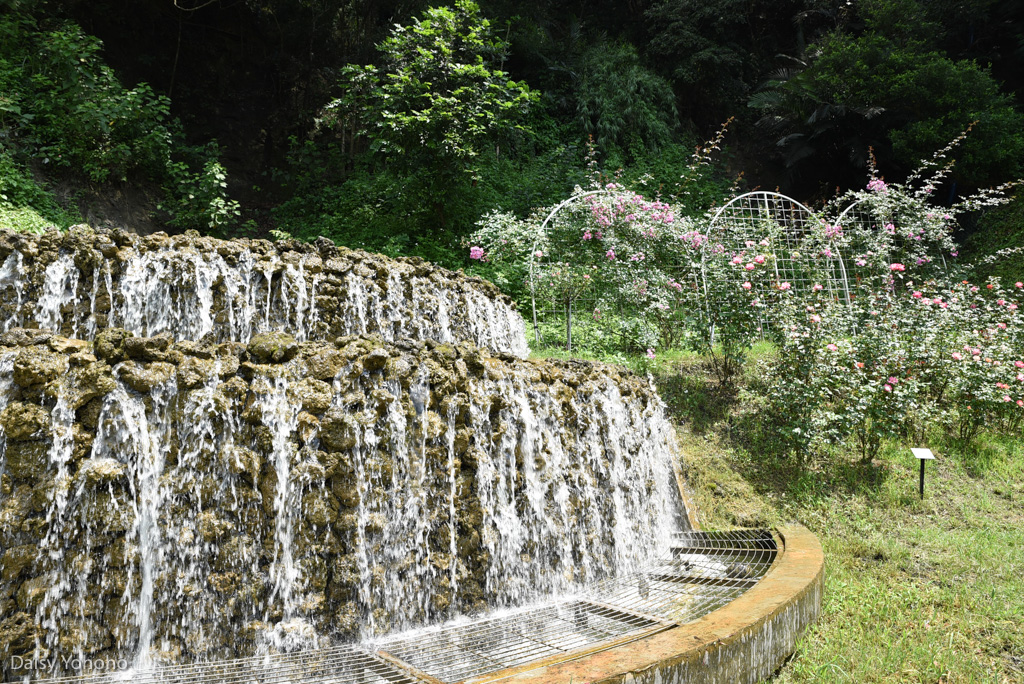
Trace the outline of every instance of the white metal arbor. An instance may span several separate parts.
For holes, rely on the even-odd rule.
[[[845,265],[837,247],[826,240],[817,252],[812,241],[815,229],[821,222],[810,209],[796,200],[778,193],[759,191],[741,195],[731,200],[717,211],[709,226],[703,247],[705,262],[709,251],[739,254],[756,247],[764,248],[775,256],[770,262],[777,282],[788,282],[795,291],[809,290],[814,284],[823,284],[834,297],[849,302]],[[818,261],[824,265],[823,276],[815,266]]]
[[[745,260],[752,252],[765,253],[769,256],[765,261],[774,277],[773,287],[788,283],[787,287],[797,292],[808,292],[816,285],[822,286],[833,301],[849,303],[850,299],[846,268],[838,249],[829,238],[827,227],[808,207],[789,197],[775,192],[755,191],[735,197],[717,211],[711,220],[703,247],[702,276],[705,294],[708,290],[708,259],[715,255],[726,258],[743,255]],[[768,286],[759,280],[753,292],[762,297],[769,296]],[[762,334],[770,323],[763,317],[759,324]]]
[[[529,275],[532,314],[535,342],[539,345],[541,341],[539,318],[554,318],[565,316],[566,349],[571,352],[573,335],[572,319],[574,311],[583,303],[596,301],[599,295],[595,294],[585,300],[569,296],[559,300],[550,283],[543,283],[544,276],[554,273],[562,266],[567,270],[577,264],[571,264],[566,242],[579,240],[579,234],[564,235],[549,231],[549,225],[562,210],[588,198],[601,195],[627,195],[632,194],[622,190],[600,189],[576,194],[560,203],[549,212],[538,229],[537,236],[530,254]]]
[[[890,231],[898,230],[890,224],[901,224],[900,216],[884,215],[875,210],[868,198],[863,198],[853,202],[844,209],[834,223],[847,229],[856,227],[861,235],[865,235],[875,232],[886,230],[888,225]],[[851,247],[854,256],[868,249],[866,245],[854,243]],[[943,271],[947,271],[947,263],[944,255],[940,250],[937,255]],[[855,263],[851,269],[851,274],[858,276],[863,273],[860,266]]]
[[[764,256],[763,266],[771,270],[771,283],[756,279],[754,294],[769,299],[771,288],[786,282],[791,290],[802,293],[819,284],[832,301],[849,304],[851,300],[846,266],[824,220],[798,201],[779,193],[758,191],[737,196],[721,207],[714,215],[704,236],[699,271],[674,274],[678,282],[688,281],[708,293],[710,278],[729,277],[739,280],[742,270],[737,270],[734,275],[708,267],[711,259]],[[570,222],[563,227],[556,219],[562,211],[595,196],[633,196],[627,190],[598,189],[576,194],[554,207],[540,224],[530,256],[529,281],[535,342],[540,344],[544,333],[542,328],[564,340],[566,349],[572,351],[574,331],[574,313],[578,324],[582,319],[578,316],[600,300],[603,294],[599,277],[592,278],[586,292],[576,289],[568,280],[580,277],[581,269],[595,267],[585,263],[574,249],[580,242],[580,227]],[[543,322],[564,321],[564,329],[554,333]],[[869,220],[853,214],[853,206],[842,215],[850,220]],[[767,319],[760,322],[762,331],[768,327]]]

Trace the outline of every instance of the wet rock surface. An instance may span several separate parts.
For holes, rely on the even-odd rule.
[[[253,653],[266,635],[298,621],[324,638],[354,639],[517,601],[615,572],[624,557],[640,561],[673,523],[665,517],[669,431],[658,399],[648,382],[622,369],[594,363],[523,360],[463,342],[387,340],[360,334],[302,343],[283,333],[257,334],[246,344],[140,335],[108,328],[86,343],[13,327],[0,338],[0,659],[8,656],[106,654],[132,659],[142,647],[179,662]]]
[[[128,231],[95,231],[82,225],[63,233],[53,232],[38,236],[0,231],[0,323],[5,323],[2,343],[8,346],[33,346],[41,335],[61,336],[55,345],[80,344],[69,339],[96,340],[95,355],[114,364],[126,355],[143,360],[161,360],[168,347],[159,338],[163,333],[193,343],[233,341],[247,343],[260,332],[288,332],[298,341],[329,340],[346,334],[375,334],[390,342],[406,338],[471,342],[485,348],[527,356],[523,320],[511,301],[487,281],[444,269],[418,259],[392,259],[376,254],[336,247],[324,239],[311,244],[295,241],[219,240],[192,232],[172,237],[160,232],[143,238]],[[130,330],[135,336],[128,340],[105,333],[107,327]],[[15,340],[10,328],[40,329],[23,330]]]

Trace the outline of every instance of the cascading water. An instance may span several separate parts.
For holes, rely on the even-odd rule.
[[[0,311],[5,312],[5,330],[34,319],[40,327],[73,337],[83,334],[88,340],[104,327],[120,327],[143,337],[166,333],[179,340],[199,340],[210,334],[218,341],[248,342],[255,333],[286,330],[300,340],[332,339],[338,335],[372,333],[390,341],[406,338],[466,341],[523,357],[528,353],[522,320],[507,299],[479,282],[418,262],[391,261],[375,255],[304,245],[278,251],[271,243],[254,241],[245,245],[206,238],[153,236],[142,241],[137,236],[71,233],[44,245],[52,250],[41,253],[38,239],[20,236],[0,242]],[[83,272],[75,263],[92,264]]]
[[[330,640],[369,638],[497,606],[511,606],[629,571],[666,543],[676,520],[670,436],[659,401],[650,386],[620,369],[581,362],[534,362],[476,347],[465,338],[506,351],[524,346],[521,321],[511,308],[460,281],[446,285],[425,267],[400,265],[401,276],[370,277],[360,262],[327,268],[320,254],[266,254],[216,241],[220,251],[139,247],[87,260],[49,246],[53,269],[12,251],[0,269],[0,295],[10,328],[0,335],[0,588],[0,650],[23,658],[112,657],[141,668],[153,662],[187,662],[309,647]],[[15,326],[22,320],[44,322],[64,332],[97,333],[89,343]],[[379,333],[316,341],[328,329]],[[428,340],[390,342],[412,330]],[[265,331],[300,325],[301,335]],[[26,674],[3,664],[5,679]]]
[[[65,254],[46,268],[43,290],[39,300],[35,317],[42,329],[59,329],[63,316],[63,310],[65,306],[74,304],[79,280],[79,271],[75,265],[71,255]],[[77,317],[72,316],[72,337],[76,333],[79,326]]]

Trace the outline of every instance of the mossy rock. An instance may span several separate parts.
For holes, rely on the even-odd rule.
[[[332,386],[326,382],[312,378],[307,377],[292,385],[292,391],[301,403],[302,410],[314,414],[322,414],[330,407],[334,394]]]
[[[341,370],[347,362],[346,356],[336,349],[326,348],[318,348],[313,352],[307,355],[304,359],[307,377],[323,381],[332,380]]]
[[[5,581],[10,582],[18,578],[26,568],[30,568],[34,564],[39,552],[35,544],[16,546],[6,549],[0,558],[0,577]]]
[[[116,389],[117,385],[116,381],[113,377],[111,367],[105,362],[94,362],[71,368],[67,385],[67,401],[73,410],[77,410],[89,402],[96,398],[105,396]]]
[[[73,354],[77,352],[81,352],[89,349],[90,345],[88,341],[63,337],[54,335],[47,342],[51,350],[60,354]]]
[[[89,655],[105,650],[112,645],[112,634],[99,622],[89,618],[72,618],[61,620],[59,643],[62,653],[82,653]]]
[[[255,452],[243,446],[234,445],[225,449],[221,453],[221,459],[226,465],[230,472],[246,475],[254,483],[258,481],[263,462],[262,457]]]
[[[282,332],[264,332],[253,336],[246,348],[249,358],[259,364],[272,363],[282,363],[293,359],[298,351],[298,345],[293,335]]]
[[[320,489],[306,494],[302,501],[302,514],[305,519],[314,525],[321,526],[329,525],[335,521],[337,515],[338,501],[326,490]]]
[[[22,479],[39,479],[45,476],[47,470],[49,445],[45,442],[35,440],[31,441],[21,441],[8,443],[6,451],[7,470],[12,477]]]
[[[116,459],[104,457],[87,458],[80,464],[76,479],[78,485],[90,490],[102,487],[107,487],[127,476],[127,466]]]
[[[50,426],[50,412],[37,404],[20,402],[11,402],[0,414],[0,424],[9,443],[19,441],[44,438],[48,435]]]
[[[105,360],[112,365],[124,359],[125,351],[125,341],[133,336],[133,333],[117,328],[108,328],[97,333],[94,342],[94,352],[97,357]]]
[[[67,371],[69,364],[67,357],[40,346],[32,346],[21,349],[15,359],[13,373],[14,382],[21,387],[28,388],[46,385],[64,375]]]
[[[176,367],[170,363],[156,362],[141,364],[136,361],[127,361],[118,367],[118,375],[121,380],[132,389],[144,394],[149,394],[154,388],[171,380],[176,375]]]
[[[370,372],[377,371],[383,369],[391,357],[387,350],[383,348],[376,348],[361,357],[360,360],[365,371]]]
[[[207,383],[215,376],[216,364],[213,360],[191,356],[185,356],[177,366],[177,383],[179,387],[186,389],[195,389]]]
[[[16,594],[18,607],[27,612],[33,612],[39,607],[52,583],[51,579],[46,576],[39,576],[27,580],[20,585]]]
[[[27,653],[33,650],[37,641],[42,635],[43,630],[38,625],[33,617],[34,611],[27,611],[23,612],[17,612],[0,621],[0,656],[6,665],[10,655]],[[27,672],[25,676],[38,673]]]
[[[320,423],[320,440],[328,451],[341,451],[353,448],[358,443],[359,424],[356,418],[349,412],[342,409],[333,409],[323,416]]]

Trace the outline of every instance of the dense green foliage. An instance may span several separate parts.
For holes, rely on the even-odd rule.
[[[967,2],[791,0],[772,2],[669,0],[570,2],[463,1],[434,6],[427,0],[357,0],[167,3],[160,0],[35,3],[6,0],[0,22],[0,116],[8,187],[30,183],[44,193],[27,206],[35,225],[72,222],[86,198],[145,185],[155,226],[250,235],[290,234],[307,240],[324,235],[340,243],[398,254],[419,254],[452,266],[467,266],[465,243],[480,217],[494,211],[513,212],[520,220],[585,184],[593,165],[653,199],[675,196],[695,142],[735,116],[716,181],[688,191],[686,210],[693,214],[722,199],[725,178],[744,175],[738,187],[776,187],[809,203],[861,184],[870,149],[891,180],[901,180],[915,160],[977,121],[950,177],[935,191],[945,200],[1018,175],[1024,146],[1017,98],[1024,71],[1019,0],[971,0]],[[597,157],[585,152],[589,138]]]
[[[50,225],[65,227],[76,219],[75,207],[61,207],[36,176],[54,181],[68,180],[94,187],[119,183],[148,183],[163,186],[169,226],[212,229],[223,223],[224,216],[237,215],[237,203],[226,197],[223,184],[211,186],[206,178],[217,159],[204,151],[185,148],[176,121],[170,116],[170,101],[143,82],[131,89],[124,86],[101,57],[102,43],[71,22],[40,22],[28,14],[13,13],[0,16],[0,93],[0,134],[4,140],[0,171],[7,228],[36,231]],[[186,156],[205,170],[193,176]]]
[[[851,159],[866,167],[869,147],[875,148],[883,165],[908,171],[916,161],[932,153],[974,121],[974,134],[961,150],[954,178],[972,187],[998,183],[1019,173],[1024,149],[1023,118],[990,75],[971,61],[954,61],[928,46],[926,41],[904,36],[901,30],[886,34],[875,29],[859,35],[836,32],[819,41],[808,61],[784,72],[750,100],[750,105],[764,114],[760,124],[778,139],[778,146],[784,150],[786,165],[792,169],[818,168],[824,160],[835,165]],[[892,10],[884,2],[864,3]]]

